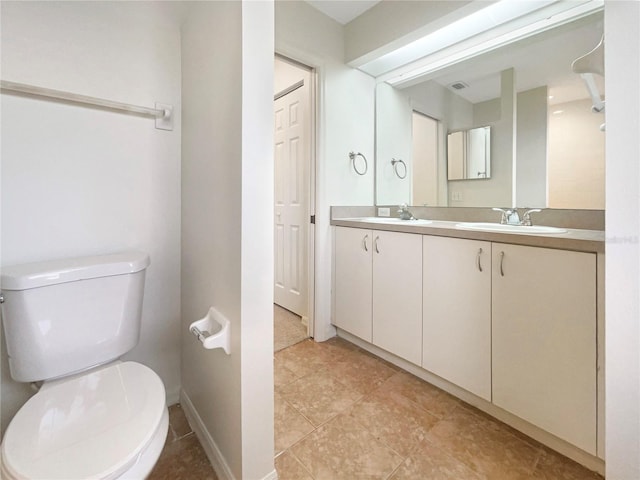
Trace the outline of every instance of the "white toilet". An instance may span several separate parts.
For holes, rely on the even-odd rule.
[[[168,415],[164,386],[158,375],[146,366],[133,362],[122,362],[117,359],[138,343],[145,275],[150,257],[140,252],[123,253],[29,264],[3,268],[1,281],[3,298],[2,311],[11,375],[18,382],[44,382],[39,390],[15,415],[5,433],[1,448],[1,479],[143,479],[150,473],[162,450],[168,430]]]

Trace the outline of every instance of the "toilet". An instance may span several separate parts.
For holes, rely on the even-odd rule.
[[[123,479],[139,480],[147,477],[160,456],[168,432],[168,412],[164,385],[158,375],[140,363],[118,360],[138,343],[146,268],[150,264],[148,254],[139,251],[51,261],[2,268],[2,313],[11,377],[17,382],[33,382],[41,387],[23,406],[9,424],[0,447],[0,478],[8,480],[27,479]]]

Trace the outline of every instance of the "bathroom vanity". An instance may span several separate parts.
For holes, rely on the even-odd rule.
[[[604,413],[603,390],[603,295],[604,231],[552,227],[549,233],[530,233],[525,229],[493,229],[492,224],[463,224],[453,221],[403,221],[373,217],[334,217],[333,322],[340,335],[494,416],[581,463],[596,469],[602,466]]]

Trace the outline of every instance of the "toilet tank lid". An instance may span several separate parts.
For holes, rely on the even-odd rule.
[[[71,258],[40,262],[2,267],[1,280],[2,291],[24,290],[63,283],[101,277],[134,273],[146,269],[150,263],[149,255],[139,251],[129,251],[113,254]]]

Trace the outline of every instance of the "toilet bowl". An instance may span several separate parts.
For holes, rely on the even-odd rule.
[[[7,480],[38,479],[98,479],[103,480],[120,479],[143,480],[151,471],[163,448],[168,428],[168,412],[165,400],[165,389],[159,377],[149,367],[133,362],[118,362],[80,374],[46,383],[20,410],[12,420],[6,432],[1,448],[2,478]]]
[[[43,382],[39,391],[25,403],[9,424],[0,448],[1,478],[14,480],[143,479],[150,473],[162,450],[168,429],[168,414],[164,386],[158,375],[149,368],[136,362],[121,362],[118,358],[133,349],[139,340],[146,268],[151,264],[147,253],[133,251],[104,255],[56,260],[4,267],[1,274],[3,323],[11,376],[17,382]]]

